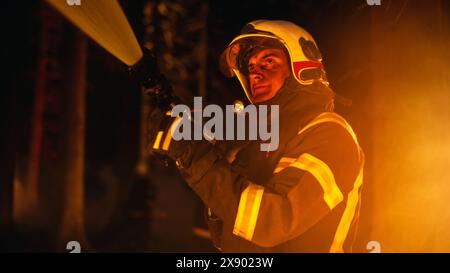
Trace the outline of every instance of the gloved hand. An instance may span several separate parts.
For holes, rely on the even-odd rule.
[[[152,153],[154,153],[153,152],[152,148],[157,136],[159,131],[164,131],[167,126],[167,123],[170,121],[166,119],[164,111],[159,107],[153,104],[150,107],[149,113],[148,113],[146,122],[147,124],[147,130],[146,134],[147,138],[147,150]]]
[[[148,146],[149,150],[153,153],[166,156],[176,161],[178,167],[191,176],[201,176],[203,172],[207,170],[207,166],[210,166],[217,158],[221,157],[221,151],[215,147],[215,145],[205,140],[174,140],[172,137],[172,131],[180,124],[182,117],[170,117],[170,112],[165,113],[160,108],[154,107],[150,112],[148,120],[149,124],[148,129],[148,140],[149,138]]]
[[[147,132],[148,140],[147,147],[150,152],[165,155],[175,160],[176,160],[179,154],[183,152],[181,147],[174,149],[173,141],[171,133],[171,128],[177,118],[171,116],[169,110],[165,111],[157,106],[152,106],[147,119],[148,129],[148,134]]]

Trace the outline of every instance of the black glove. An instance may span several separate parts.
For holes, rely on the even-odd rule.
[[[166,156],[176,161],[178,167],[186,173],[192,176],[202,176],[202,175],[216,159],[222,157],[222,150],[215,147],[215,144],[203,139],[201,140],[173,140],[171,131],[181,122],[181,117],[171,117],[169,112],[164,113],[160,108],[154,107],[149,115],[148,122],[149,122],[148,145],[149,150],[153,153]]]

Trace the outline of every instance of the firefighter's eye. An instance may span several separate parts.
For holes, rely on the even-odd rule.
[[[266,64],[273,64],[274,62],[273,58],[267,58],[266,60]]]

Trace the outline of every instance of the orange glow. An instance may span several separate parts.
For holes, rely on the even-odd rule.
[[[370,160],[373,203],[370,239],[379,241],[384,252],[450,252],[450,211],[449,207],[450,185],[450,156],[449,97],[450,59],[444,57],[448,54],[449,40],[437,17],[425,23],[416,20],[422,10],[405,10],[392,33],[386,32],[387,24],[381,23],[383,18],[374,18],[373,27],[373,40],[377,42],[372,45],[373,97],[372,103],[373,137],[372,154]]]

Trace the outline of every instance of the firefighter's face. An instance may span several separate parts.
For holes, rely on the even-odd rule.
[[[279,49],[264,49],[252,55],[249,60],[248,63],[249,80],[251,92],[255,102],[257,103],[266,101],[274,97],[283,85],[286,79],[290,74],[290,70],[287,57],[283,50]]]

